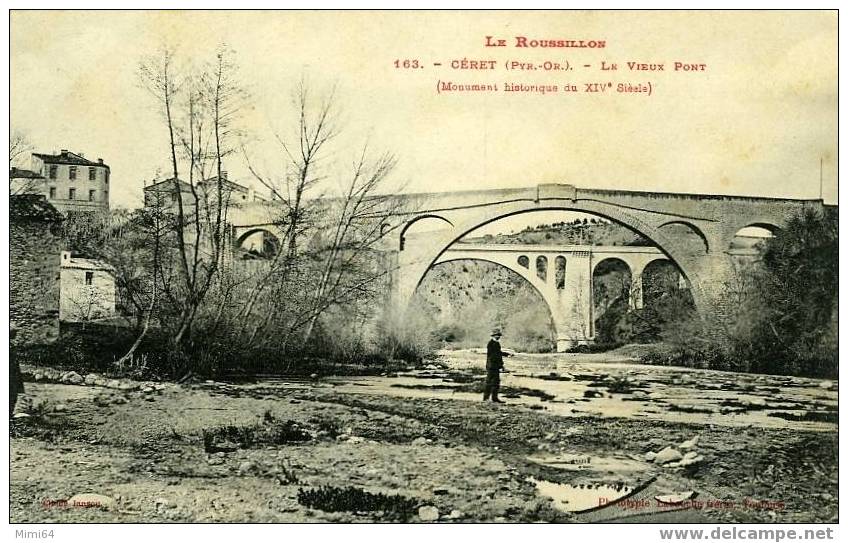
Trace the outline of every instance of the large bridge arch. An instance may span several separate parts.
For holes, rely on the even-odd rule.
[[[426,273],[446,250],[472,231],[493,222],[516,215],[542,211],[565,211],[586,213],[606,218],[630,228],[653,242],[669,259],[675,263],[689,282],[697,309],[709,311],[711,297],[704,291],[701,277],[706,267],[701,255],[693,255],[686,245],[660,231],[660,226],[669,222],[665,216],[651,222],[622,206],[595,200],[550,199],[543,202],[532,199],[519,199],[506,202],[460,210],[452,216],[446,216],[448,210],[441,210],[441,215],[452,222],[453,227],[432,234],[414,245],[409,243],[398,254],[397,279],[394,286],[397,303],[405,307]],[[412,217],[410,223],[418,218]]]

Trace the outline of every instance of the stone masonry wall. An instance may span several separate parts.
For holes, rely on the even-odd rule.
[[[59,336],[59,271],[61,244],[60,238],[51,232],[51,224],[36,220],[14,218],[10,222],[10,321],[18,330],[15,344],[35,344],[53,342]]]

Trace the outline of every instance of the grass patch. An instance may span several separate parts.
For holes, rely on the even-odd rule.
[[[248,426],[227,425],[202,431],[204,448],[207,453],[226,452],[231,452],[239,448],[250,448],[268,445],[283,445],[295,443],[302,443],[311,440],[311,434],[299,424],[292,420],[281,421],[266,413],[262,423]]]

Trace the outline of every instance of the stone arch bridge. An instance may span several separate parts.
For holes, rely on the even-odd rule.
[[[395,304],[406,307],[429,268],[447,258],[456,259],[457,251],[449,249],[469,232],[494,221],[523,213],[558,210],[593,214],[626,226],[654,243],[653,258],[665,257],[677,265],[689,284],[694,302],[710,333],[717,333],[723,318],[728,314],[730,302],[725,294],[735,272],[734,261],[737,251],[730,246],[739,229],[751,226],[763,227],[773,231],[784,226],[790,217],[806,208],[824,209],[824,201],[755,197],[587,189],[561,184],[543,184],[529,188],[408,195],[410,213],[387,219],[391,229],[390,244],[395,256],[392,289]],[[586,277],[591,277],[591,263],[605,248],[594,247],[587,256],[580,251],[573,251],[572,260],[585,259]],[[409,235],[410,228],[425,220],[444,227],[424,235]],[[590,341],[589,333],[565,338],[571,341]],[[542,253],[548,250],[540,246],[535,252]],[[610,250],[624,251],[625,247],[615,247]],[[591,289],[583,298],[591,299]],[[577,327],[572,322],[566,329]]]
[[[755,226],[773,230],[782,228],[790,217],[807,208],[822,211],[825,206],[821,199],[798,199],[593,189],[564,184],[542,184],[535,187],[384,196],[395,212],[386,217],[377,212],[370,218],[381,221],[386,234],[383,249],[387,257],[382,259],[391,270],[392,303],[402,308],[407,305],[429,269],[445,259],[456,259],[460,249],[450,248],[469,233],[480,227],[503,218],[538,211],[570,211],[600,216],[632,229],[652,242],[651,258],[666,258],[676,265],[688,282],[696,308],[707,326],[707,332],[717,333],[723,319],[728,313],[727,285],[733,280],[736,251],[730,246],[739,229]],[[271,218],[279,215],[272,202],[244,207],[230,211],[231,237],[234,247],[264,244],[267,236],[280,237],[282,233]],[[582,266],[591,277],[591,262],[608,249],[625,253],[629,250],[623,247],[607,248],[594,247],[590,250],[575,249],[569,252],[575,262],[587,261]],[[442,226],[437,230],[414,236],[411,229],[424,220]],[[569,341],[590,341],[591,334],[570,334]],[[584,292],[587,284],[584,280],[581,293],[591,300],[591,291]],[[576,324],[563,324],[567,330],[576,329]],[[545,253],[549,249],[540,247],[534,253]]]

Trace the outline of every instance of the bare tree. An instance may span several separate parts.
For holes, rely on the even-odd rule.
[[[13,129],[10,135],[9,146],[9,167],[18,162],[21,157],[34,150],[34,147],[26,134],[22,130]]]
[[[230,60],[232,52],[221,46],[216,53],[214,61],[196,73],[186,75],[176,67],[174,54],[167,50],[141,64],[140,73],[143,84],[158,101],[162,118],[167,130],[174,200],[170,237],[175,245],[177,273],[161,265],[159,272],[163,292],[176,311],[171,323],[171,340],[176,347],[192,340],[193,327],[199,311],[217,277],[225,251],[230,189],[224,177],[223,160],[234,151],[229,145],[235,134],[234,124],[244,95],[235,77],[236,66]],[[187,163],[187,179],[180,179],[181,164]],[[210,170],[216,173],[215,179],[207,179]]]
[[[281,250],[270,262],[266,274],[257,280],[249,292],[240,314],[248,329],[247,336],[251,342],[266,336],[271,323],[276,327],[275,334],[284,338],[296,336],[303,341],[309,340],[321,315],[332,307],[369,297],[388,271],[374,254],[379,243],[387,233],[386,222],[399,212],[403,200],[379,195],[396,164],[396,158],[387,152],[372,158],[369,145],[365,144],[344,179],[328,178],[329,143],[339,134],[335,87],[327,94],[314,96],[305,81],[301,79],[294,100],[298,115],[295,145],[277,134],[286,170],[275,179],[259,172],[247,157],[249,169],[257,180],[269,189],[282,210],[278,222],[282,230]],[[271,293],[282,302],[271,306],[259,302]],[[318,190],[329,185],[335,185],[336,191]],[[258,304],[262,309],[254,318]]]

